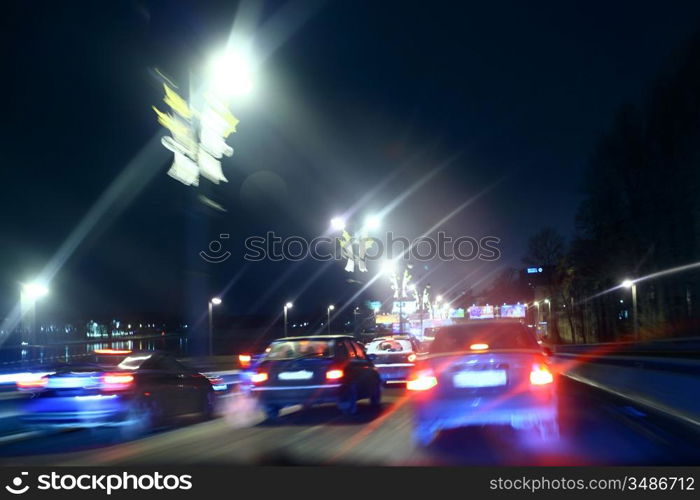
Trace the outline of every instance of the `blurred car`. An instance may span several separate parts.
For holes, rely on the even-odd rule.
[[[556,438],[558,434],[556,382],[545,355],[533,334],[517,321],[507,320],[475,320],[468,323],[439,328],[426,356],[420,356],[406,386],[410,392],[414,411],[414,439],[418,444],[428,445],[440,430],[475,425],[509,425],[516,429],[534,429],[542,438]]]
[[[279,339],[271,343],[257,363],[255,373],[251,376],[252,392],[256,394],[269,419],[275,419],[283,407],[299,404],[308,407],[315,404],[328,403],[335,403],[344,414],[356,414],[358,400],[368,398],[372,406],[376,407],[380,405],[382,383],[379,374],[361,346],[350,336],[336,335],[322,336],[288,337]]]
[[[385,384],[405,384],[412,369],[420,348],[418,342],[407,336],[389,336],[376,338],[366,346],[366,351],[368,356],[373,362]]]
[[[125,437],[135,437],[161,425],[171,423],[180,417],[193,416],[208,418],[213,415],[215,401],[212,381],[203,375],[183,365],[172,356],[162,352],[135,352],[120,350],[105,349],[96,351],[93,362],[76,365],[66,365],[58,367],[50,374],[37,379],[18,382],[18,389],[32,391],[32,396],[25,404],[23,422],[31,428],[58,428],[112,426],[120,426]]]

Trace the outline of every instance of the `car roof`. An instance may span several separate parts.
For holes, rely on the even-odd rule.
[[[338,334],[336,335],[312,335],[304,336],[284,337],[273,340],[273,342],[282,341],[290,341],[313,340],[322,340],[345,339],[354,340],[354,337],[352,335],[342,334]]]

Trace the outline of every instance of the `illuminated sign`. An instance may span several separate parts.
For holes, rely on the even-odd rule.
[[[468,309],[470,319],[487,319],[494,318],[494,307],[489,305],[484,306],[473,306]]]
[[[544,272],[542,267],[530,267],[528,268],[527,269],[527,273],[530,274],[535,274]]]
[[[524,318],[526,315],[526,308],[524,304],[508,305],[504,305],[500,307],[500,317],[509,318]]]
[[[385,325],[390,324],[397,323],[399,322],[399,318],[397,314],[377,314],[376,317],[376,324],[381,324]]]
[[[450,309],[449,316],[451,318],[464,318],[465,316],[465,311],[462,307],[457,309]]]
[[[382,303],[379,301],[367,301],[366,304],[369,309],[373,311],[377,312],[382,309],[381,308]]]

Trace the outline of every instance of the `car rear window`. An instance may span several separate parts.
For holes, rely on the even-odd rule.
[[[539,347],[535,338],[525,327],[519,324],[468,324],[451,326],[439,329],[429,349],[429,353],[441,353],[471,350],[471,344],[487,344],[490,349],[538,349]]]
[[[412,343],[408,340],[385,339],[375,341],[369,344],[367,348],[367,354],[383,354],[399,352],[413,352]]]
[[[332,340],[294,340],[292,341],[283,341],[273,342],[266,350],[265,359],[270,360],[292,359],[304,357],[315,358],[325,358],[333,356],[333,349]]]

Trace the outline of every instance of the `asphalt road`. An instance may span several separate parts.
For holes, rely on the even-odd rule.
[[[274,423],[266,423],[249,399],[234,397],[221,401],[223,416],[214,420],[156,432],[145,438],[130,442],[118,442],[113,430],[74,431],[38,436],[0,445],[0,465],[118,465],[216,464],[439,465],[700,465],[700,435],[697,429],[652,413],[577,382],[566,379],[560,385],[560,407],[562,435],[558,443],[533,442],[526,434],[506,428],[474,428],[443,432],[435,443],[426,449],[413,446],[411,439],[411,411],[403,389],[386,389],[382,410],[376,411],[361,403],[358,415],[351,417],[341,416],[333,406],[323,406],[304,411],[293,408],[286,412]]]

